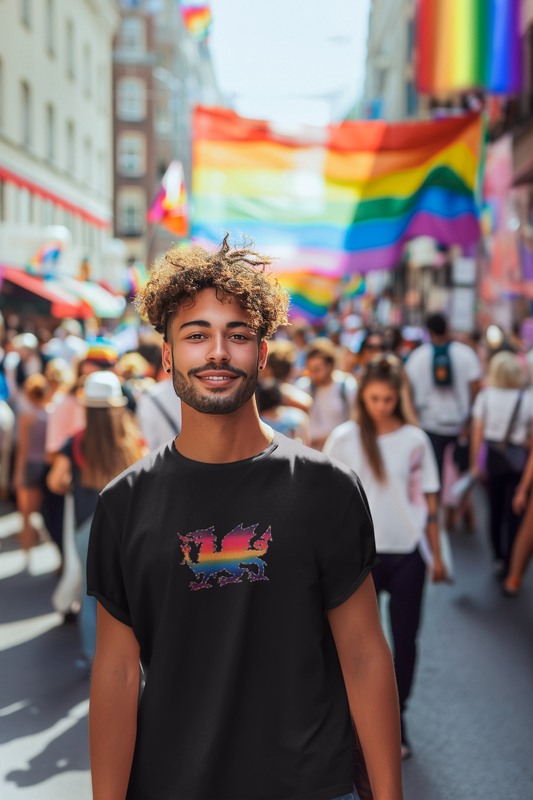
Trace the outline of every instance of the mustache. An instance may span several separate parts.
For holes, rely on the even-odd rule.
[[[223,366],[215,366],[207,364],[207,365],[202,366],[194,368],[188,371],[188,376],[193,376],[201,372],[204,372],[208,370],[212,371],[213,373],[217,371],[222,371],[229,372],[233,374],[245,378],[249,377],[245,371],[235,367],[229,365]]]

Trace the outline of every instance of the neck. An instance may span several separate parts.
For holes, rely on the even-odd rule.
[[[403,426],[403,422],[395,416],[391,416],[383,419],[378,420],[374,420],[374,425],[377,436],[393,432]]]
[[[446,334],[441,336],[433,335],[431,336],[431,340],[433,344],[437,345],[437,346],[445,344],[448,340],[448,336]]]
[[[206,463],[228,463],[250,458],[262,452],[272,441],[272,431],[260,421],[254,397],[232,414],[214,415],[201,413],[182,402],[182,429],[174,445],[179,453],[189,459]]]

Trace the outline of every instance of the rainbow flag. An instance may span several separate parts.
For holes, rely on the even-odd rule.
[[[479,114],[431,121],[388,124],[382,121],[348,121],[334,128],[305,130],[299,138],[286,135],[264,121],[243,119],[230,110],[198,107],[193,118],[193,239],[219,243],[226,229],[235,239],[247,234],[261,248],[280,258],[275,271],[304,272],[334,277],[395,267],[401,256],[404,242],[419,235],[430,235],[445,245],[473,246],[479,238],[478,210],[475,197],[482,136],[482,122]]]
[[[58,239],[53,239],[41,245],[31,258],[29,264],[30,269],[41,271],[55,266],[59,258],[64,247],[64,243]]]
[[[125,269],[123,277],[124,288],[128,296],[133,297],[144,285],[148,281],[149,274],[144,264],[140,261],[136,261]]]
[[[150,223],[161,225],[177,236],[184,237],[188,235],[188,204],[182,165],[180,161],[172,161],[163,177],[156,197],[151,207],[147,213],[147,219]]]
[[[179,0],[180,9],[185,26],[193,38],[197,41],[203,41],[208,35],[212,19],[209,4],[201,0]]]
[[[495,94],[514,94],[520,91],[521,81],[520,0],[418,0],[417,21],[417,81],[419,92],[432,94],[451,92],[476,87],[484,88]]]

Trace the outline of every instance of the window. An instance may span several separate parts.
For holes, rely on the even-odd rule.
[[[53,105],[49,104],[46,107],[46,156],[49,160],[53,160],[55,155],[54,139],[55,137],[55,117]]]
[[[84,179],[88,184],[92,184],[92,143],[90,139],[85,139],[84,144]]]
[[[2,129],[3,123],[3,76],[2,61],[0,58],[0,129]]]
[[[47,51],[49,55],[54,55],[55,50],[54,29],[54,0],[46,0],[46,17],[45,24],[46,46]]]
[[[406,84],[406,108],[407,116],[411,117],[416,115],[417,113],[418,100],[415,86],[413,81],[409,80]]]
[[[122,176],[137,177],[144,175],[146,171],[146,142],[144,134],[135,132],[125,132],[120,134],[117,144],[117,159],[118,171]]]
[[[67,145],[66,149],[67,153],[67,168],[69,172],[73,174],[75,171],[75,142],[74,123],[68,120],[66,133]]]
[[[139,236],[143,234],[146,209],[146,199],[144,190],[139,187],[123,187],[118,194],[118,216],[119,232],[126,236]]]
[[[51,200],[45,200],[43,204],[42,219],[43,225],[46,226],[52,225],[54,220],[54,206]]]
[[[100,152],[97,159],[98,177],[98,189],[102,194],[106,194],[107,188],[106,158],[104,153]]]
[[[67,74],[70,78],[74,78],[75,73],[74,64],[75,59],[74,38],[74,28],[72,20],[68,20],[66,24],[66,68]]]
[[[90,97],[92,93],[92,58],[90,45],[86,44],[84,47],[83,56],[83,70],[84,74],[83,76],[84,92],[87,97]]]
[[[144,120],[146,116],[146,84],[144,80],[134,77],[122,77],[117,83],[117,115],[119,119],[126,121],[135,122]]]
[[[140,17],[134,16],[129,16],[124,19],[121,26],[119,36],[118,49],[134,53],[141,53],[146,51],[146,29],[145,20]]]
[[[30,146],[31,142],[31,99],[29,86],[25,81],[21,85],[21,137],[22,143],[26,146]]]
[[[20,0],[20,9],[21,21],[25,26],[30,27],[31,25],[31,0]]]

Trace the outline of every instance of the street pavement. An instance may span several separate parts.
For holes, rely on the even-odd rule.
[[[457,530],[452,536],[456,573],[454,585],[428,586],[416,684],[407,719],[414,756],[404,764],[405,800],[527,800],[532,797],[533,761],[531,754],[533,707],[533,568],[518,599],[504,599],[490,571],[490,561],[485,539],[486,505],[480,489],[477,496],[478,532],[470,535]],[[0,518],[0,795],[5,800],[91,800],[87,728],[89,680],[74,664],[79,652],[76,624],[62,624],[62,617],[54,612],[50,600],[56,581],[57,554],[52,544],[41,545],[33,555],[27,571],[14,534],[19,520],[13,513]]]

